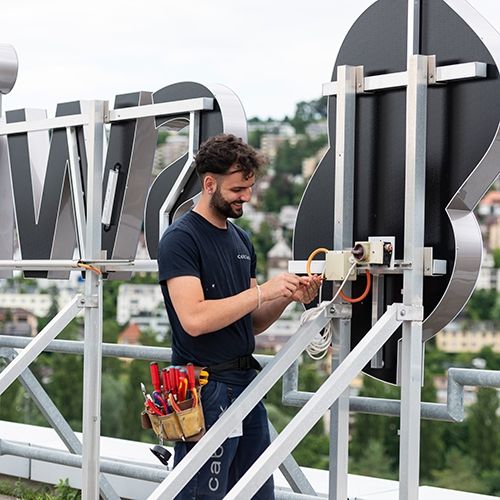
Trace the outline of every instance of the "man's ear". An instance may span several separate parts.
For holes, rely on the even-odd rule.
[[[203,182],[203,189],[209,194],[213,194],[215,191],[217,187],[217,182],[215,176],[209,174],[204,177]]]

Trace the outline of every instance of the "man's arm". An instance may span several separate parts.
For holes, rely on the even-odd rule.
[[[259,295],[256,287],[252,287],[234,296],[215,300],[205,300],[201,283],[198,277],[190,276],[181,276],[167,280],[167,285],[172,304],[185,331],[192,336],[199,336],[219,330],[233,323],[256,309],[259,303]],[[300,285],[301,279],[294,275],[285,273],[267,282],[261,289],[265,291],[261,300],[261,310],[267,309],[267,302],[280,302],[280,298],[289,302]]]
[[[293,301],[297,301],[306,304],[310,303],[316,296],[322,280],[318,277],[312,277],[310,278],[300,278],[299,286],[291,296],[277,298],[270,300],[266,300],[268,282],[260,286],[261,290],[263,303],[260,308],[253,310],[252,315],[252,321],[255,335],[261,333],[271,326],[281,315],[286,307]],[[256,287],[256,279],[251,279],[251,288]]]

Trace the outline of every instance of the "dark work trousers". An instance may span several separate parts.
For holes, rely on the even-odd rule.
[[[223,498],[269,445],[270,441],[267,414],[264,406],[261,401],[243,421],[243,436],[228,438],[214,453],[205,464],[183,489],[175,499],[179,500],[192,500],[219,499]],[[220,416],[244,390],[245,386],[230,385],[212,380],[202,389],[201,396],[207,430],[217,421]],[[260,500],[274,500],[274,482],[271,476],[253,498]],[[197,443],[184,443],[180,442],[175,444],[174,468]]]

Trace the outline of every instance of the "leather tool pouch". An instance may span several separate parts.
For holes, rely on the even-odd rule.
[[[198,397],[198,404],[193,407],[194,399],[190,399],[177,403],[181,411],[160,416],[153,414],[146,410],[141,414],[141,421],[143,429],[152,428],[160,440],[196,442],[205,434],[205,425],[203,412],[200,397]]]

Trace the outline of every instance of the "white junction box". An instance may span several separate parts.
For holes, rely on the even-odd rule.
[[[342,250],[340,251],[328,251],[326,258],[325,277],[327,280],[342,281],[345,279],[354,261],[350,250]],[[351,272],[348,279],[351,280],[356,280],[357,276],[355,268]]]

